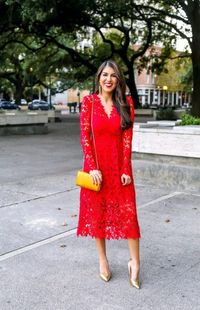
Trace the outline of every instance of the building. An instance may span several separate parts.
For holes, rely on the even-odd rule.
[[[175,71],[171,76],[170,65],[173,69],[174,63],[170,59],[171,64],[168,65],[169,69],[168,73],[163,73],[159,76],[150,71],[148,73],[147,69],[143,69],[139,75],[138,70],[135,70],[135,79],[138,91],[139,99],[142,106],[180,106],[180,107],[184,106],[188,106],[191,101],[191,91],[184,91],[180,81],[180,74],[181,70],[179,71]],[[156,52],[159,52],[160,48],[156,47]],[[148,56],[148,50],[147,53]]]

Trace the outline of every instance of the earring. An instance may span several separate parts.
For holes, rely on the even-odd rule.
[[[99,86],[99,94],[103,93],[102,92],[102,88],[100,84]]]

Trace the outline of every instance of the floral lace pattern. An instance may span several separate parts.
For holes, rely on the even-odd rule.
[[[140,231],[137,216],[135,190],[134,182],[132,173],[131,160],[132,127],[122,131],[120,117],[114,105],[109,116],[106,112],[97,94],[88,96],[84,97],[81,107],[80,124],[81,133],[80,138],[84,156],[84,171],[89,171],[97,168],[91,125],[91,121],[92,103],[93,105],[93,111],[92,122],[98,162],[103,178],[101,189],[99,192],[96,192],[81,188],[80,195],[80,209],[77,236],[90,236],[95,238],[114,239],[140,238]],[[121,183],[121,175],[124,173],[131,176],[132,182],[130,185],[124,186]],[[132,99],[127,98],[131,108],[131,117],[134,121],[134,109]]]

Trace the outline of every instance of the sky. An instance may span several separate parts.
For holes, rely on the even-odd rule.
[[[178,39],[176,45],[176,49],[179,51],[184,51],[186,46],[188,46],[188,42],[184,39]]]

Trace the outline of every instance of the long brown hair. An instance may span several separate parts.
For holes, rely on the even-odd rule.
[[[130,107],[128,103],[127,102],[125,93],[126,91],[126,85],[124,77],[118,65],[112,60],[107,60],[100,65],[96,74],[96,93],[99,93],[99,84],[100,76],[103,70],[106,66],[111,67],[114,71],[118,80],[117,85],[113,92],[112,96],[113,102],[121,118],[121,125],[122,129],[126,129],[131,127],[132,123],[130,115]]]

